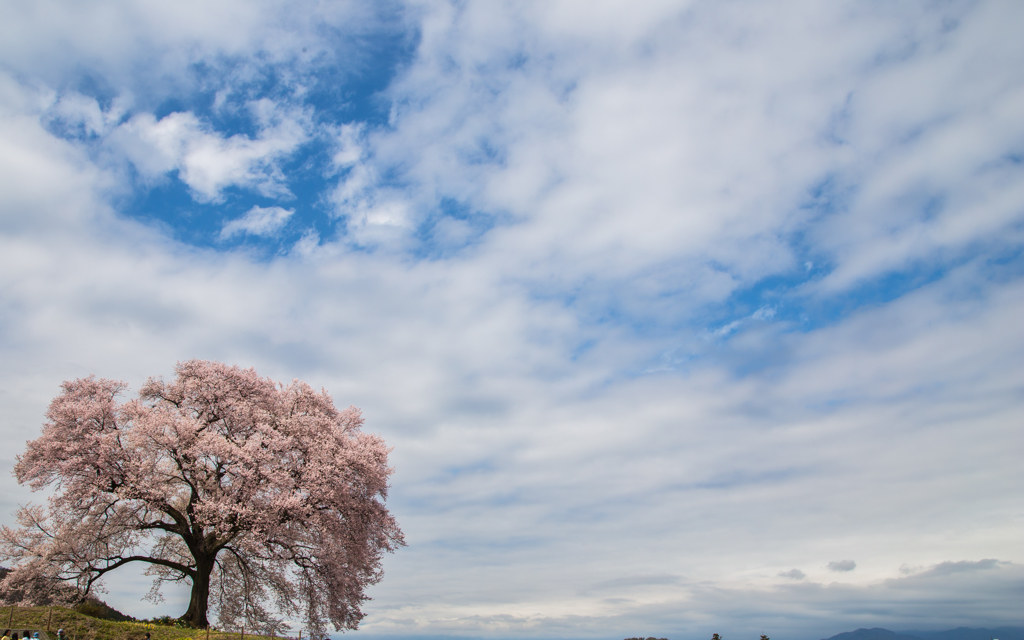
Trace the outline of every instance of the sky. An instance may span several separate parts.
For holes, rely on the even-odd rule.
[[[0,414],[0,523],[11,524],[17,505],[46,499],[17,484],[10,471],[63,381],[94,374],[139,387],[150,375],[170,379],[176,362],[200,357],[251,368],[278,381],[303,380],[364,411],[367,429],[388,441],[395,470],[388,502],[409,544],[386,559],[358,638],[618,639],[632,637],[817,639],[865,626],[897,630],[1024,625],[1024,330],[1024,3],[987,1],[825,2],[465,0],[0,1]],[[169,590],[162,605],[139,601],[149,579],[124,569],[107,580],[104,599],[131,616],[181,615],[188,594]]]

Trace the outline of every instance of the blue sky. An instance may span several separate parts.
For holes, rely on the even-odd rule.
[[[0,48],[0,293],[1,521],[33,496],[7,473],[63,380],[93,374],[138,384],[193,356],[240,364],[280,380],[301,378],[364,410],[368,427],[395,447],[392,506],[410,546],[389,558],[359,635],[378,637],[580,638],[758,636],[813,640],[862,626],[897,629],[1024,624],[1018,605],[1024,579],[1021,449],[1024,392],[1024,47],[1017,33],[1024,11],[1014,3],[448,2],[71,2],[3,3]],[[107,581],[110,603],[135,616],[181,613],[184,594],[169,592],[162,606],[136,600],[147,579],[127,573]]]

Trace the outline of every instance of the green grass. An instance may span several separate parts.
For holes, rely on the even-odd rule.
[[[208,631],[173,627],[141,622],[116,622],[90,617],[64,607],[9,607],[0,607],[0,631],[9,628],[21,634],[24,630],[39,631],[48,631],[50,640],[55,640],[57,629],[63,628],[69,640],[144,640],[145,633],[150,632],[152,640],[206,640]],[[241,640],[240,634],[211,630],[209,634],[209,640]],[[246,632],[245,640],[270,640],[269,636],[252,636]]]

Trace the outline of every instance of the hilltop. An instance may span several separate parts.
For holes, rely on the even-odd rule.
[[[139,621],[117,621],[101,619],[79,613],[74,610],[57,606],[42,606],[38,607],[0,607],[0,624],[4,628],[10,628],[20,633],[25,630],[40,631],[41,639],[48,635],[50,640],[56,637],[56,630],[62,627],[70,640],[142,640],[147,632],[151,634],[152,640],[207,640],[240,640],[240,633],[211,630],[208,635],[207,630],[191,629]],[[251,635],[246,633],[245,640],[272,640],[270,636]]]

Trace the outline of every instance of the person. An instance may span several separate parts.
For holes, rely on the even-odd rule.
[[[5,629],[3,633],[3,636],[1,640],[11,640],[10,638],[11,630],[9,629]]]
[[[63,627],[57,630],[57,640],[67,640]]]
[[[11,636],[11,640],[18,640],[19,637],[17,632],[12,632]]]

